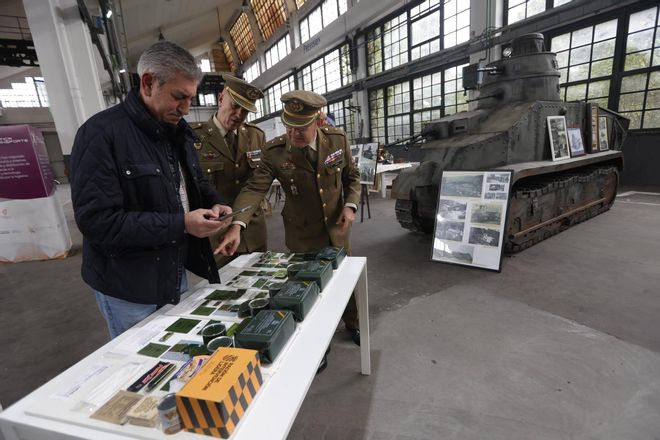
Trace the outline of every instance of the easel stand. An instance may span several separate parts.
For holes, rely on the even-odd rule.
[[[364,209],[365,199],[366,201],[367,208],[368,214],[368,219],[371,219],[370,207],[369,200],[369,196],[368,185],[366,184],[361,184],[361,199],[360,203],[361,207],[360,206],[361,214],[361,222],[363,222],[364,218]]]

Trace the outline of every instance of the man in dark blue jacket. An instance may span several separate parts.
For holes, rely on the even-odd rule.
[[[226,227],[231,220],[218,221],[218,217],[231,211],[201,172],[193,144],[196,140],[192,131],[182,117],[187,114],[202,75],[191,54],[175,44],[163,41],[153,45],[142,54],[138,63],[140,91],[132,90],[123,103],[96,114],[81,126],[75,138],[70,164],[70,177],[75,218],[83,237],[82,277],[93,289],[113,339],[166,303],[178,303],[181,293],[187,289],[186,269],[213,282],[220,282],[208,237]]]

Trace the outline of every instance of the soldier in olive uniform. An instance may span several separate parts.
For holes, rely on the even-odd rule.
[[[320,249],[325,246],[342,246],[350,253],[350,229],[355,217],[360,196],[359,172],[354,164],[344,130],[328,126],[319,128],[320,109],[327,104],[325,98],[315,93],[307,91],[293,91],[282,95],[281,100],[284,104],[282,121],[286,127],[286,135],[274,138],[266,144],[260,166],[248,181],[233,204],[234,211],[249,205],[256,206],[266,193],[275,177],[279,180],[286,196],[282,214],[284,222],[286,246],[293,252],[303,252]],[[216,251],[231,256],[239,243],[240,230],[248,223],[251,215],[249,211],[237,216]],[[342,318],[354,341],[359,344],[357,309],[353,296]]]
[[[218,110],[207,122],[194,124],[193,128],[201,142],[194,144],[199,154],[201,168],[219,193],[231,205],[247,180],[261,164],[262,147],[265,143],[264,131],[254,125],[244,122],[248,112],[256,112],[255,101],[264,96],[261,90],[234,76],[224,74],[225,84],[223,91],[218,94]],[[247,222],[249,226],[242,233],[238,253],[264,251],[268,248],[265,218],[260,206],[259,200],[255,204],[256,209]],[[219,268],[232,259],[222,255],[215,255],[216,261]],[[218,245],[220,235],[210,237],[213,248]]]

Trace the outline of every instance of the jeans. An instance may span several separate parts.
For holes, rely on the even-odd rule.
[[[134,303],[107,295],[97,291],[94,291],[100,311],[106,321],[111,338],[115,338],[157,310],[156,304],[144,304]],[[180,291],[182,293],[187,290],[187,277],[185,269],[181,278]]]

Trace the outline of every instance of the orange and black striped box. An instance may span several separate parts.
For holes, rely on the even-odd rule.
[[[220,348],[208,360],[201,369],[176,395],[176,404],[184,430],[220,438],[227,438],[231,435],[242,416],[260,388],[263,381],[257,351],[237,348]]]

